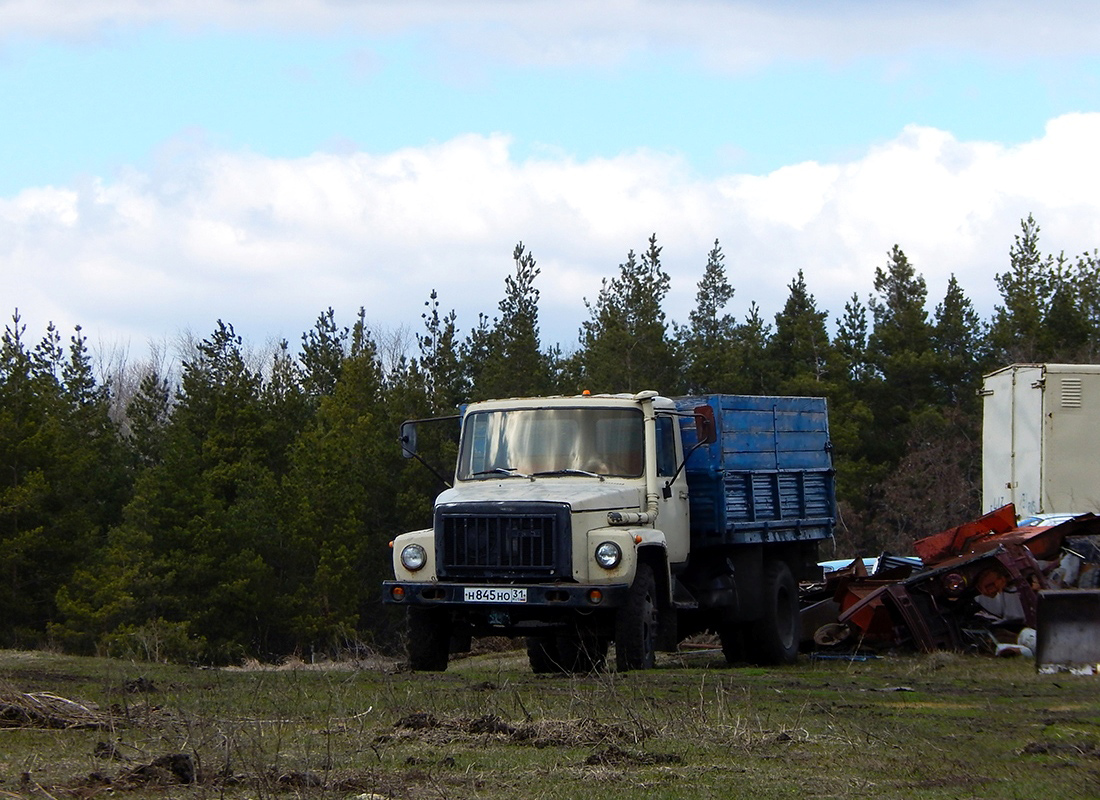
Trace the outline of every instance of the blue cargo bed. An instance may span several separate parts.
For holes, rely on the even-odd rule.
[[[717,427],[717,442],[696,448],[689,457],[685,468],[689,487],[692,547],[732,544],[816,540],[831,538],[835,521],[834,477],[825,398],[730,395],[701,395],[675,399],[678,410],[690,413],[703,404],[711,407]],[[685,416],[680,422],[686,453],[697,443],[694,419]]]

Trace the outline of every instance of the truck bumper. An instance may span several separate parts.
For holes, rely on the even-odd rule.
[[[488,585],[472,582],[460,584],[384,581],[382,601],[387,604],[426,607],[449,607],[472,612],[496,610],[505,610],[515,617],[544,617],[547,611],[558,609],[584,610],[613,609],[625,605],[629,589],[629,584],[594,585],[560,584]],[[506,590],[523,590],[524,600],[517,602],[486,602],[467,599],[467,589]]]

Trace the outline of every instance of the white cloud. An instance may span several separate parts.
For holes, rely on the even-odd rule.
[[[94,181],[74,187],[28,189],[0,202],[0,296],[22,312],[31,332],[41,332],[49,319],[66,329],[81,323],[94,341],[127,341],[134,347],[189,329],[204,337],[221,317],[254,342],[281,335],[293,343],[329,305],[349,324],[360,304],[381,328],[417,327],[425,298],[438,288],[444,309],[456,308],[463,331],[474,326],[478,313],[495,314],[516,241],[523,240],[539,261],[544,340],[572,347],[585,311],[582,299],[597,296],[601,278],[613,276],[629,249],[641,250],[655,230],[674,286],[666,309],[674,320],[685,321],[710,247],[717,237],[725,250],[738,315],[755,300],[769,318],[782,307],[791,280],[800,268],[820,305],[836,316],[851,293],[870,294],[874,268],[885,264],[887,251],[897,242],[929,284],[929,311],[939,300],[952,272],[985,314],[997,299],[993,277],[1008,267],[1007,255],[1021,219],[1032,212],[1042,226],[1042,248],[1074,255],[1100,245],[1100,166],[1093,149],[1100,137],[1100,114],[1074,114],[1051,120],[1043,137],[1015,147],[959,141],[942,131],[914,126],[849,163],[793,165],[763,176],[733,175],[712,181],[696,178],[678,158],[645,150],[591,161],[544,157],[516,161],[507,136],[463,136],[437,145],[378,154],[320,154],[292,161],[246,153],[196,152],[144,172],[124,172],[114,182]]]
[[[387,34],[415,29],[432,33],[451,50],[515,62],[610,64],[641,52],[670,49],[697,52],[703,60],[724,68],[750,68],[781,59],[822,59],[839,62],[866,54],[895,57],[917,49],[954,49],[995,54],[1017,60],[1029,55],[1062,56],[1097,52],[1100,47],[1100,14],[1090,0],[975,0],[947,3],[910,2],[906,0],[830,2],[741,0],[610,0],[598,4],[580,0],[283,0],[258,5],[252,0],[89,0],[77,3],[44,3],[39,0],[1,0],[0,29],[6,35],[85,37],[166,23],[190,30],[221,29],[251,31]]]

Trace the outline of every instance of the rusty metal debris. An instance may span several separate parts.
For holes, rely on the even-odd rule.
[[[1041,664],[1049,652],[1067,663],[1100,662],[1100,654],[1092,651],[1100,640],[1100,600],[1091,599],[1100,583],[1100,517],[1085,513],[1058,524],[1017,527],[1015,508],[1011,504],[978,519],[915,542],[918,560],[884,555],[875,560],[855,559],[848,567],[826,573],[823,583],[803,588],[803,645],[821,650],[850,650],[901,647],[928,653],[939,650],[984,652],[999,655],[1032,655],[1036,649],[1036,629]]]

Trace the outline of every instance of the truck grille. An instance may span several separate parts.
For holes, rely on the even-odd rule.
[[[570,577],[571,569],[569,507],[563,504],[538,503],[484,504],[448,504],[437,508],[435,522],[437,573],[443,579],[505,581],[542,580]]]

